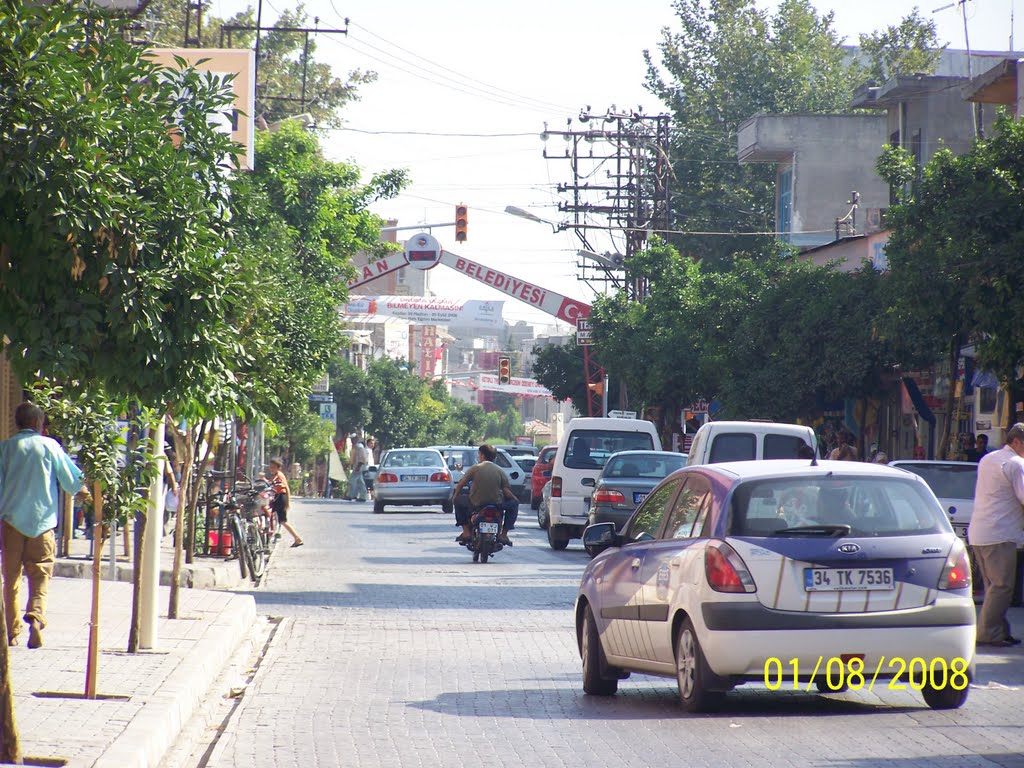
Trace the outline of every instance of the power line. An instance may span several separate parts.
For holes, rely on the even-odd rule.
[[[470,133],[448,132],[410,131],[360,129],[351,127],[336,127],[325,129],[329,132],[334,131],[344,131],[372,135],[403,135],[447,137],[488,138],[531,137],[537,138],[539,134],[535,132],[493,133]]]

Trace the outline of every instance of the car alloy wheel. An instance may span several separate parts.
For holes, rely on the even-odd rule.
[[[585,693],[590,695],[609,696],[617,693],[618,679],[608,679],[602,676],[606,663],[595,619],[591,608],[589,604],[585,609],[581,631],[581,653],[583,668],[583,688]]]
[[[681,704],[687,712],[703,712],[711,708],[721,700],[723,693],[710,691],[706,687],[710,673],[705,660],[691,620],[687,617],[680,627],[676,644],[676,660],[677,680]]]

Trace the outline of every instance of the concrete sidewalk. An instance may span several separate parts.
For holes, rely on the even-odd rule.
[[[134,654],[126,653],[131,607],[131,584],[104,581],[101,586],[97,700],[84,699],[92,583],[86,579],[55,578],[51,583],[43,648],[31,650],[26,647],[27,632],[21,634],[21,645],[10,648],[12,681],[15,694],[15,716],[27,765],[31,758],[64,759],[69,767],[152,768],[158,764],[256,620],[255,600],[250,596],[223,592],[183,589],[180,593],[180,619],[165,619],[169,589],[160,588],[157,648]],[[33,764],[58,765],[63,763],[38,761]]]

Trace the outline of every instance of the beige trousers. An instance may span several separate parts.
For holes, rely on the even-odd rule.
[[[21,632],[21,623],[17,619],[20,587],[23,570],[28,579],[29,593],[24,619],[27,623],[36,619],[45,628],[45,612],[49,581],[53,572],[55,557],[55,538],[52,530],[33,538],[26,537],[15,528],[4,521],[0,527],[0,545],[4,583],[3,595],[5,610],[7,637],[9,641]]]

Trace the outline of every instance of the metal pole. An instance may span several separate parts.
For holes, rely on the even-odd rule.
[[[602,400],[602,417],[608,417],[608,390],[609,378],[607,374],[603,377]]]

